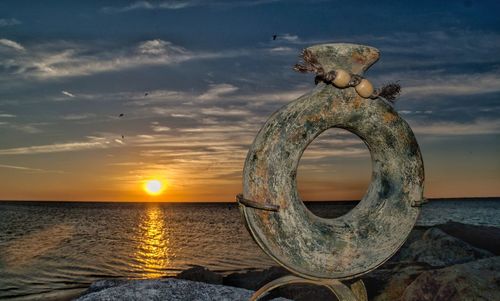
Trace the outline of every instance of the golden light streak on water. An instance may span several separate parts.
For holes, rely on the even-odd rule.
[[[170,260],[174,254],[169,246],[169,230],[164,218],[164,215],[162,209],[154,205],[150,205],[147,209],[144,216],[142,217],[137,236],[137,241],[139,242],[135,256],[136,262],[138,263],[137,267],[142,271],[142,277],[147,278],[154,278],[164,276],[166,275],[166,270],[170,265]]]

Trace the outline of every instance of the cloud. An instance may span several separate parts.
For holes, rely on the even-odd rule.
[[[115,71],[150,65],[167,65],[177,63],[196,58],[196,56],[179,46],[174,45],[170,42],[157,39],[142,42],[132,46],[109,48],[98,45],[86,44],[86,45],[62,41],[35,45],[28,51],[21,45],[13,41],[2,39],[0,44],[19,51],[13,56],[0,59],[0,66],[7,70],[12,70],[10,76],[18,75],[43,79],[88,75],[104,72]]]
[[[37,123],[33,124],[11,124],[10,126],[15,129],[23,132],[31,134],[35,134],[43,132],[39,127],[38,129],[37,125],[40,123]]]
[[[7,39],[0,39],[0,46],[9,47],[7,48],[13,49],[19,51],[25,51],[26,49],[20,44],[14,41]]]
[[[213,107],[211,108],[207,108],[201,109],[201,113],[205,115],[220,116],[247,116],[252,114],[250,111],[246,110],[239,109],[235,109],[221,108]]]
[[[48,124],[45,122],[27,123],[23,124],[10,122],[0,122],[0,127],[5,127],[24,132],[30,134],[34,134],[44,132],[39,127],[40,125],[44,125]],[[3,117],[9,118],[11,118],[15,117],[15,115],[7,114],[1,114],[0,113],[0,117],[2,117],[1,115],[5,115]]]
[[[406,98],[421,98],[427,96],[461,96],[488,93],[496,93],[500,92],[500,74],[497,70],[493,72],[460,74],[438,74],[427,72],[427,76],[423,76],[420,72],[412,77],[405,79],[406,85],[402,90],[402,95]]]
[[[67,91],[63,91],[65,90],[61,91],[62,94],[72,98],[76,97],[75,96],[75,95]]]
[[[74,94],[67,91],[62,90],[61,93],[67,96],[72,98],[76,96]]]
[[[279,47],[275,47],[268,50],[272,53],[290,53],[296,50],[294,49],[289,47],[285,47],[281,46]]]
[[[210,100],[215,99],[223,95],[231,94],[232,93],[238,90],[239,88],[233,85],[223,83],[225,84],[219,84],[211,85],[209,89],[204,93],[198,97],[198,99],[203,100]]]
[[[52,170],[33,168],[21,166],[10,165],[0,164],[0,168],[12,169],[17,170],[32,172],[38,172],[57,173],[65,173],[62,171],[56,170]]]
[[[236,1],[231,0],[229,1],[220,0],[216,1],[190,0],[172,0],[168,1],[161,1],[156,3],[151,1],[137,1],[125,6],[118,6],[112,7],[110,6],[101,8],[100,12],[113,14],[116,13],[122,13],[140,10],[177,10],[191,7],[200,6],[234,7],[243,6],[253,6],[276,2],[280,0],[258,0]]]
[[[169,127],[159,125],[159,123],[157,122],[153,122],[151,127],[154,132],[167,132],[171,130]]]
[[[415,32],[398,32],[382,36],[358,36],[354,40],[368,44],[376,45],[381,52],[383,61],[377,64],[377,68],[384,68],[412,70],[425,67],[435,69],[444,66],[449,70],[454,66],[476,63],[498,63],[499,60],[496,54],[500,48],[500,34],[495,32],[486,32],[478,30],[447,29],[447,30]],[[390,57],[390,60],[385,59]]]
[[[61,117],[62,119],[67,120],[82,120],[90,118],[95,116],[95,114],[89,113],[84,113],[80,114],[69,114]]]
[[[46,79],[53,79],[80,76],[86,76],[106,72],[117,72],[129,69],[150,66],[167,66],[194,60],[212,60],[248,56],[269,55],[270,51],[268,47],[260,48],[229,49],[221,51],[191,51],[183,47],[161,39],[154,39],[143,41],[129,45],[113,45],[109,42],[97,41],[90,43],[82,43],[67,41],[51,41],[29,45],[25,47],[13,41],[2,39],[5,48],[18,51],[9,51],[0,56],[0,70],[8,80],[16,76],[25,78]],[[282,49],[274,53],[288,53]],[[210,98],[210,93],[205,97]]]
[[[413,131],[418,134],[428,135],[445,136],[456,136],[475,135],[500,134],[500,120],[489,120],[479,119],[469,123],[447,122],[415,123],[412,127]]]
[[[0,118],[13,118],[17,116],[12,114],[11,114],[1,113],[0,116]]]
[[[18,25],[22,24],[22,22],[14,18],[0,18],[0,27],[6,27]]]
[[[109,147],[109,143],[108,139],[101,137],[90,137],[89,141],[77,142],[69,142],[41,145],[23,147],[3,149],[0,149],[0,155],[28,155],[33,154],[52,153],[74,151],[86,150],[93,149],[105,148]]]
[[[278,39],[281,39],[292,43],[299,42],[300,39],[299,38],[297,35],[293,35],[288,33],[282,35],[278,35]]]
[[[369,157],[370,154],[366,147],[346,147],[344,146],[339,149],[319,148],[313,150],[309,149],[306,150],[307,158],[303,158],[302,163],[309,163],[306,161],[311,161],[318,160],[335,157],[353,158],[360,157]]]
[[[416,114],[431,114],[434,112],[431,110],[423,110],[425,111],[418,110],[414,111],[410,110],[399,110],[398,113],[403,115]]]
[[[120,13],[132,11],[137,10],[149,10],[158,9],[175,10],[192,6],[198,3],[198,1],[165,1],[157,3],[152,3],[148,1],[136,1],[126,6],[118,7],[104,7],[100,10],[105,13]]]
[[[142,54],[153,55],[172,55],[184,53],[188,53],[184,48],[174,45],[170,42],[159,39],[155,39],[153,40],[145,41],[139,44],[138,48],[138,52]]]

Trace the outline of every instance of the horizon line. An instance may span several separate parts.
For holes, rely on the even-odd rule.
[[[97,200],[93,201],[77,200],[13,200],[1,199],[0,203],[17,202],[26,202],[53,203],[148,203],[183,204],[211,204],[209,203],[218,204],[234,204],[238,202],[234,201],[126,201],[106,200],[101,201]],[[480,196],[476,197],[448,197],[428,198],[426,199],[430,201],[445,200],[457,200],[490,199],[500,199],[500,196]],[[362,200],[303,200],[303,202],[308,203],[314,203],[355,202],[359,202]]]

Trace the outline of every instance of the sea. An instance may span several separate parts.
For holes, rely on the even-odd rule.
[[[95,280],[119,277],[138,279],[172,276],[192,266],[199,265],[223,274],[227,274],[238,271],[263,269],[275,264],[272,260],[258,248],[248,233],[236,204],[231,203],[155,203],[47,202],[8,202],[0,202],[0,300],[65,300],[77,295],[88,287]],[[432,200],[423,206],[417,225],[428,226],[453,221],[469,224],[500,227],[500,198],[458,199]],[[323,217],[335,217],[344,214],[353,208],[357,202],[315,202],[306,204],[312,212]]]

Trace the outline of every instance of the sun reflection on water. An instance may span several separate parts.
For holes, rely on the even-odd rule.
[[[145,278],[152,278],[165,276],[169,266],[170,266],[170,259],[173,255],[169,247],[169,242],[168,229],[165,223],[164,216],[162,209],[157,206],[151,206],[146,209],[144,216],[141,219],[141,223],[139,227],[137,241],[139,242],[135,256],[135,259],[141,272],[141,276]]]

